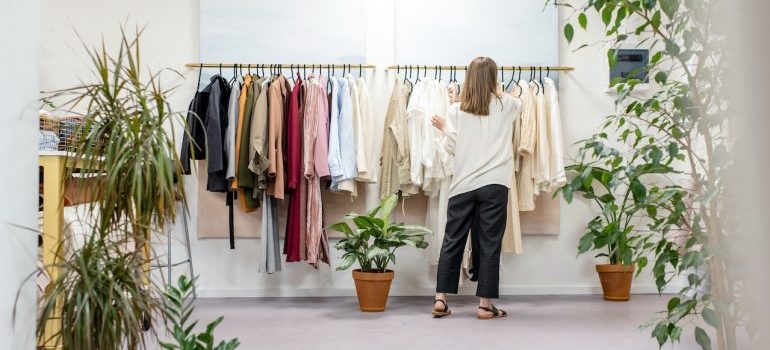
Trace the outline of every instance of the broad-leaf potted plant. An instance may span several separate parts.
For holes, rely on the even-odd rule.
[[[394,274],[392,270],[387,269],[388,265],[396,261],[395,250],[400,247],[409,246],[424,249],[429,245],[425,240],[425,235],[433,233],[428,229],[422,226],[408,225],[401,223],[390,223],[389,217],[398,200],[398,194],[392,194],[384,199],[366,215],[348,214],[345,218],[354,224],[353,228],[345,220],[332,225],[328,228],[342,233],[346,236],[334,246],[343,252],[342,261],[336,270],[344,270],[349,268],[358,261],[360,268],[354,270],[352,274],[355,282],[360,309],[366,312],[379,312],[385,310],[390,287]]]
[[[623,152],[605,144],[607,135],[601,133],[579,143],[579,163],[568,166],[567,170],[576,176],[569,182],[558,190],[568,203],[572,202],[574,193],[580,193],[586,199],[594,202],[600,212],[588,222],[585,234],[581,237],[578,248],[578,255],[593,250],[600,252],[595,256],[607,259],[607,264],[596,264],[605,300],[616,301],[626,301],[630,299],[630,291],[634,270],[637,266],[637,276],[648,263],[648,255],[656,246],[653,233],[666,231],[680,221],[685,208],[684,198],[685,192],[681,187],[673,185],[650,185],[656,182],[654,176],[676,175],[676,171],[670,165],[679,155],[671,148],[667,152],[654,144],[640,145],[643,137],[635,136],[628,145],[635,149],[634,153]],[[629,139],[627,134],[621,141]]]

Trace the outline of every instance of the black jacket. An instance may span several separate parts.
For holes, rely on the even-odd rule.
[[[189,106],[187,118],[187,130],[184,135],[180,157],[184,174],[191,174],[190,167],[190,159],[208,159],[207,164],[208,179],[207,184],[207,190],[214,192],[228,192],[228,184],[226,178],[227,167],[224,141],[227,125],[227,112],[230,89],[226,79],[216,74],[204,89],[196,93]]]

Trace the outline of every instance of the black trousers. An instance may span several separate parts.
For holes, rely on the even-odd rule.
[[[476,296],[486,298],[499,298],[499,273],[501,246],[507,220],[508,188],[501,185],[488,185],[478,189],[451,197],[448,203],[448,213],[444,239],[442,245],[438,268],[436,292],[457,294],[461,266],[464,250],[469,232],[472,231],[475,276],[478,278],[478,282]]]

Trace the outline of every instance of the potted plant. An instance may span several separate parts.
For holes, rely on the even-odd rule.
[[[98,181],[77,182],[75,189],[90,194],[94,201],[86,205],[86,218],[94,218],[90,235],[83,247],[66,252],[63,245],[58,248],[56,261],[50,267],[58,271],[41,298],[37,332],[40,346],[83,350],[138,349],[147,347],[147,330],[152,328],[152,317],[163,314],[161,299],[165,287],[152,281],[149,275],[154,256],[150,246],[151,234],[174,221],[179,211],[178,203],[186,201],[179,158],[176,153],[174,124],[183,120],[180,114],[172,111],[167,98],[170,91],[161,87],[159,74],[142,72],[140,62],[139,37],[141,32],[137,30],[136,38],[128,38],[124,32],[115,54],[110,53],[104,44],[88,51],[95,78],[72,88],[45,94],[44,101],[59,110],[82,114],[83,124],[75,136],[67,161],[81,165],[65,168],[64,179],[73,179],[73,171],[100,175]]]
[[[593,250],[600,251],[595,257],[607,258],[607,263],[596,265],[605,300],[616,301],[626,301],[630,299],[630,290],[635,266],[638,275],[648,263],[648,255],[655,246],[653,232],[667,232],[668,228],[680,220],[685,207],[683,200],[685,192],[681,187],[673,185],[659,186],[650,184],[655,182],[654,176],[677,173],[670,165],[677,156],[675,152],[663,152],[657,145],[651,144],[640,146],[641,137],[631,142],[630,146],[638,151],[632,155],[606,145],[606,134],[601,133],[579,142],[579,163],[568,166],[566,170],[577,176],[558,190],[569,204],[573,201],[573,193],[579,193],[585,198],[595,203],[600,212],[588,222],[585,233],[579,241],[578,255]],[[656,264],[655,268],[666,268]]]
[[[338,249],[344,251],[341,264],[337,267],[337,271],[347,269],[357,262],[361,268],[354,270],[352,274],[356,287],[360,309],[366,312],[379,312],[385,310],[391,283],[395,273],[387,268],[389,263],[395,263],[395,249],[404,246],[410,246],[423,249],[428,246],[424,236],[431,233],[430,229],[420,226],[389,222],[389,217],[398,200],[398,194],[392,194],[384,199],[366,215],[352,214],[347,215],[346,219],[352,221],[356,228],[352,228],[345,220],[334,224],[328,228],[343,233],[345,237],[334,246]]]

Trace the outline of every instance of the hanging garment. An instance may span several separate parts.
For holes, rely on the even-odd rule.
[[[258,271],[270,274],[281,270],[278,236],[277,211],[276,199],[263,192],[262,203],[263,201],[262,212],[262,224],[261,231],[262,235],[260,239],[260,255]]]
[[[290,94],[288,110],[288,115],[286,127],[286,164],[287,193],[289,200],[286,228],[283,253],[286,254],[286,262],[295,262],[301,260],[300,243],[300,228],[302,226],[300,211],[300,184],[304,179],[301,173],[301,131],[300,100],[302,81],[298,74]]]
[[[545,100],[543,92],[543,88],[538,82],[534,81],[530,83],[530,89],[534,89],[535,105],[534,109],[536,116],[536,137],[535,156],[534,179],[535,183],[534,192],[536,196],[543,190],[548,187],[548,183],[550,176],[549,145],[547,119],[545,107]]]
[[[195,94],[189,105],[186,121],[186,131],[183,136],[180,157],[183,174],[187,175],[191,175],[190,159],[199,160],[206,159],[206,153],[205,149],[206,145],[206,131],[203,119],[206,115],[209,97],[209,91],[200,91],[196,90]]]
[[[250,164],[250,170],[255,173],[256,183],[252,198],[258,199],[262,199],[262,192],[267,191],[270,179],[268,172],[270,164],[269,155],[269,130],[270,126],[269,107],[269,97],[268,93],[270,84],[270,79],[261,79],[259,91],[260,92],[255,104],[254,115],[252,122],[252,131],[257,133],[251,135],[251,147],[257,151],[252,156]]]
[[[406,103],[410,88],[402,83],[400,79],[396,78],[386,114],[381,154],[380,198],[384,198],[401,190],[403,197],[418,193],[418,188],[410,181],[410,168],[411,164],[409,147],[410,146],[406,114]]]
[[[321,262],[329,263],[328,252],[328,240],[323,224],[323,211],[321,197],[320,177],[329,175],[327,159],[328,150],[327,146],[328,131],[327,124],[328,102],[325,87],[325,81],[320,77],[311,76],[309,80],[306,103],[304,126],[305,130],[305,136],[303,150],[303,155],[305,168],[304,175],[308,181],[306,229],[307,259],[310,264],[317,268]]]
[[[225,143],[227,158],[227,171],[226,176],[227,180],[231,181],[235,178],[236,158],[235,151],[236,135],[236,131],[238,123],[240,93],[242,80],[240,77],[234,80],[230,88],[230,93],[227,114],[227,126]]]
[[[447,115],[448,107],[450,103],[447,88],[435,80],[430,79],[426,79],[425,83],[426,87],[422,110],[423,118],[421,157],[421,163],[423,167],[423,189],[425,193],[433,197],[440,191],[442,181],[452,174],[453,162],[453,158],[442,146],[442,141],[443,134],[433,126],[430,119],[435,115],[443,116]]]
[[[204,120],[206,123],[207,153],[206,157],[208,158],[207,167],[208,175],[207,190],[213,192],[228,192],[228,181],[226,180],[227,164],[227,158],[224,141],[225,140],[227,121],[227,108],[229,100],[229,85],[225,79],[219,75],[212,77],[211,82],[208,87],[203,90],[209,89],[209,102]]]
[[[428,130],[424,130],[424,138],[425,142],[422,149],[423,154],[422,161],[425,170],[424,191],[430,196],[426,216],[426,226],[432,230],[434,234],[429,237],[428,259],[430,264],[438,264],[440,253],[440,248],[443,242],[446,225],[449,196],[449,188],[451,181],[453,169],[453,156],[443,146],[443,133],[434,127],[428,119],[435,115],[446,116],[450,102],[449,88],[437,81],[431,80],[426,82],[429,90],[427,102],[424,107],[425,117]],[[447,129],[455,129],[454,125],[449,125]],[[451,123],[447,118],[447,124]]]
[[[268,80],[261,80],[259,83],[259,94],[253,107],[251,124],[249,128],[249,162],[248,169],[256,175],[256,189],[261,189],[263,190],[267,188],[267,182],[266,172],[269,166],[268,149],[268,123],[269,119],[268,114]],[[261,192],[257,198],[262,198]]]
[[[283,132],[284,109],[287,94],[286,81],[281,74],[272,79],[269,89],[268,107],[269,121],[268,146],[268,155],[269,161],[268,174],[271,179],[268,189],[268,193],[277,199],[284,199],[285,182],[284,175],[283,138],[284,130]]]
[[[514,141],[517,146],[517,151],[520,162],[518,163],[517,190],[519,211],[533,211],[535,208],[535,200],[534,177],[533,171],[535,158],[534,150],[536,139],[536,115],[534,109],[534,101],[533,97],[534,91],[531,91],[529,84],[522,79],[519,84],[521,94],[520,98],[522,107],[521,108],[520,118],[521,122],[516,124],[518,126],[517,130],[518,142]]]
[[[227,110],[229,99],[229,86],[226,80],[220,75],[215,75],[211,79],[209,84],[199,93],[195,96],[188,112],[188,129],[192,139],[184,137],[180,157],[183,161],[183,170],[185,174],[190,174],[189,159],[207,159],[207,190],[214,192],[227,192],[228,188],[226,179],[227,165],[227,157],[224,142],[227,124]],[[201,103],[202,98],[206,100],[205,105]]]
[[[308,182],[307,178],[304,176],[305,172],[305,165],[304,161],[305,151],[304,145],[306,136],[304,132],[308,89],[307,86],[307,81],[303,81],[299,91],[300,94],[298,99],[299,105],[299,126],[300,130],[299,135],[300,161],[299,178],[299,254],[302,261],[307,260],[307,204],[308,200],[307,196]]]
[[[448,88],[449,98],[451,103],[460,102],[460,89],[459,85],[455,82],[451,82],[448,84]]]
[[[562,186],[567,182],[564,162],[563,139],[558,93],[554,81],[547,77],[544,80],[545,111],[548,129],[549,152],[548,156],[549,162],[549,174],[548,183],[544,190],[548,192],[553,192]]]
[[[410,96],[407,108],[407,120],[409,143],[410,167],[410,182],[414,185],[419,187],[423,185],[424,170],[422,162],[423,150],[422,150],[424,141],[426,121],[426,107],[429,97],[428,84],[422,81],[415,84]]]
[[[378,164],[374,152],[373,139],[371,133],[374,128],[374,113],[366,81],[362,78],[357,78],[354,85],[358,100],[357,107],[358,115],[354,114],[354,129],[356,145],[356,161],[358,172],[357,180],[363,182],[372,183],[377,182],[377,172]]]
[[[238,130],[236,132],[236,177],[231,186],[235,186],[238,190],[241,207],[244,211],[248,212],[256,210],[260,206],[259,199],[253,199],[253,194],[255,186],[255,174],[248,169],[249,157],[250,133],[254,102],[254,97],[259,94],[260,80],[255,81],[255,76],[248,75],[244,78],[244,82],[240,96],[239,105]]]
[[[519,210],[518,196],[517,175],[516,170],[511,173],[511,184],[509,192],[509,197],[507,211],[507,216],[505,232],[503,237],[502,246],[502,251],[506,253],[523,254],[523,248],[521,224]],[[517,147],[516,137],[517,133],[517,124],[520,127],[521,114],[522,110],[522,104],[520,98],[513,98],[517,105],[518,115],[514,124],[514,137],[511,141],[511,148],[513,155],[514,165],[514,169],[516,169],[520,160],[516,151]]]
[[[332,94],[331,121],[329,136],[329,165],[331,176],[331,182],[330,189],[333,191],[344,191],[350,193],[354,199],[357,194],[354,179],[358,174],[356,166],[355,143],[353,128],[351,94],[347,79],[337,79],[332,77],[332,85],[334,90]]]

